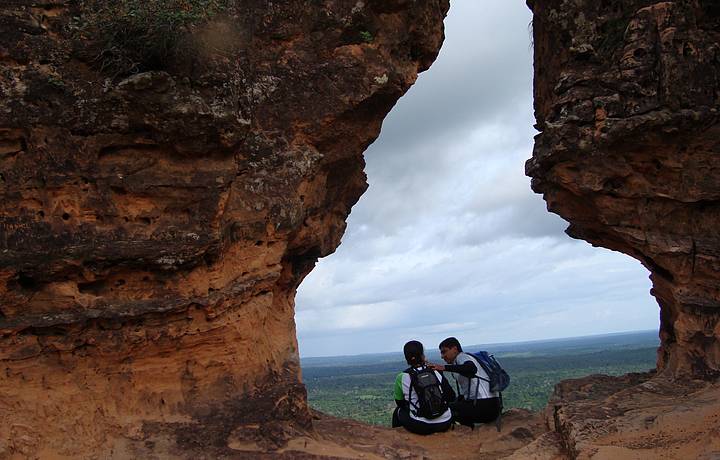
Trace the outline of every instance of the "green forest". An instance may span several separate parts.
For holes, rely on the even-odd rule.
[[[532,410],[540,410],[545,406],[555,384],[562,380],[596,374],[620,375],[631,372],[645,372],[655,367],[657,344],[657,332],[612,337],[613,341],[592,337],[570,341],[550,341],[537,344],[519,344],[492,351],[511,377],[511,384],[503,394],[505,408],[524,408]],[[303,379],[307,388],[309,403],[315,409],[338,417],[355,419],[373,424],[389,426],[391,413],[395,406],[392,390],[396,374],[407,367],[399,353],[375,356],[376,363],[366,356],[350,357],[314,358],[303,361]],[[428,360],[439,362],[439,357],[429,353]],[[471,351],[482,348],[465,348]]]

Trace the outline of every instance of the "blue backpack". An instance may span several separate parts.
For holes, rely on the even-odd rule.
[[[485,351],[480,351],[476,353],[468,353],[476,359],[488,376],[488,379],[479,378],[488,382],[490,391],[493,392],[502,392],[508,387],[510,380],[508,373],[503,369],[494,357],[494,356]]]

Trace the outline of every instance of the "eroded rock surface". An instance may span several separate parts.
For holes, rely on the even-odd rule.
[[[703,380],[676,380],[649,373],[616,377],[597,375],[564,381],[558,384],[545,412],[547,424],[557,435],[570,458],[585,459],[711,459],[720,457],[720,386]],[[536,441],[526,447],[528,451],[545,452],[549,451]]]
[[[567,233],[596,245],[623,252],[641,261],[651,272],[652,292],[660,307],[660,340],[657,372],[619,377],[595,376],[560,382],[545,412],[547,425],[571,458],[595,459],[686,458],[716,458],[720,453],[717,428],[720,417],[720,389],[715,381],[720,373],[720,241],[717,230],[720,220],[720,38],[720,5],[714,1],[699,0],[665,1],[639,0],[596,2],[584,0],[532,0],[535,55],[535,111],[538,129],[533,156],[525,165],[535,191],[543,194],[549,209],[571,222]],[[544,447],[544,436],[518,451],[515,456],[552,452]]]
[[[370,427],[361,423],[348,420],[340,420],[320,415],[315,422],[317,433],[315,442],[296,440],[292,442],[297,452],[322,452],[342,458],[463,460],[470,459],[497,459],[506,458],[544,460],[563,460],[567,458],[561,448],[561,444],[557,433],[547,431],[542,414],[521,409],[512,409],[504,413],[502,430],[498,433],[494,424],[479,425],[473,430],[467,427],[458,425],[451,431],[425,436],[413,435],[402,428],[392,429],[377,427]],[[532,455],[524,449],[531,449]]]
[[[78,2],[17,0],[0,6],[0,449],[0,456],[91,458],[170,456],[217,459],[282,448],[290,438],[308,432],[311,420],[300,381],[293,306],[295,290],[319,257],[332,253],[339,243],[350,208],[366,188],[362,152],[377,137],[383,117],[436,56],[442,41],[447,0],[388,0],[300,2],[224,1],[213,15],[182,27],[184,54],[162,55],[154,49],[136,62],[100,38],[103,25],[92,25],[92,12],[129,2],[92,1]]]
[[[543,194],[549,209],[571,222],[567,233],[596,245],[626,253],[642,262],[651,271],[652,291],[660,306],[660,347],[658,355],[658,369],[673,374],[715,379],[720,373],[720,237],[717,230],[720,223],[720,127],[718,109],[720,102],[720,4],[712,0],[651,1],[647,0],[592,1],[588,0],[532,0],[535,55],[535,111],[538,130],[533,156],[526,168],[534,190]]]

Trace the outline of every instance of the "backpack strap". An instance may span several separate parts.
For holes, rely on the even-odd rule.
[[[479,381],[476,383],[476,387],[475,398],[473,404],[476,405],[477,403],[479,392],[479,388],[480,384]],[[476,374],[475,378],[476,376],[480,381],[480,377]]]
[[[408,395],[408,404],[410,409],[414,408],[414,413],[417,417],[418,406],[412,403],[412,392],[414,384],[416,380],[417,375],[417,371],[412,367],[407,368],[404,372],[408,374],[410,378],[409,390]]]
[[[474,359],[486,374],[489,378],[490,374],[488,369],[483,362],[483,360],[479,358],[476,354],[472,353],[466,353]],[[473,378],[487,382],[489,385],[491,382],[490,378],[487,379],[480,376],[476,373],[474,376],[469,379],[471,383]],[[476,402],[479,392],[479,381],[476,385],[476,391],[475,400]],[[468,393],[469,393],[471,384],[469,382]]]
[[[479,376],[477,373],[480,369],[476,369],[476,374],[468,379],[467,399],[469,399],[472,383],[472,379],[484,380],[489,383],[490,381]],[[470,352],[466,354],[471,357],[478,365],[484,369],[480,359]],[[479,381],[476,384],[476,391],[474,400],[473,404],[475,404],[478,398],[479,390]]]
[[[480,357],[475,354],[469,353],[478,363],[483,370],[488,376],[490,375],[490,371],[484,363],[482,359],[480,359]],[[486,379],[476,374],[476,376],[475,377],[479,379],[487,382],[490,383],[490,379]]]
[[[500,406],[498,415],[495,422],[496,426],[497,432],[501,432],[502,420],[503,403],[502,396],[502,392],[499,392],[499,402]]]

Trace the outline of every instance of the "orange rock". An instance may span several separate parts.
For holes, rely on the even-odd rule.
[[[0,8],[0,176],[0,457],[130,458],[155,457],[217,458],[238,453],[227,445],[257,444],[263,451],[281,449],[293,436],[311,434],[310,416],[300,378],[294,319],[294,291],[318,259],[338,247],[350,208],[366,188],[362,152],[378,135],[383,117],[435,58],[443,39],[443,20],[449,1],[391,2],[238,2],[180,30],[180,41],[166,55],[154,57],[124,43],[106,43],[112,21],[129,20],[120,2],[89,1],[79,5],[26,8],[22,2]],[[105,8],[116,8],[109,24]]]

